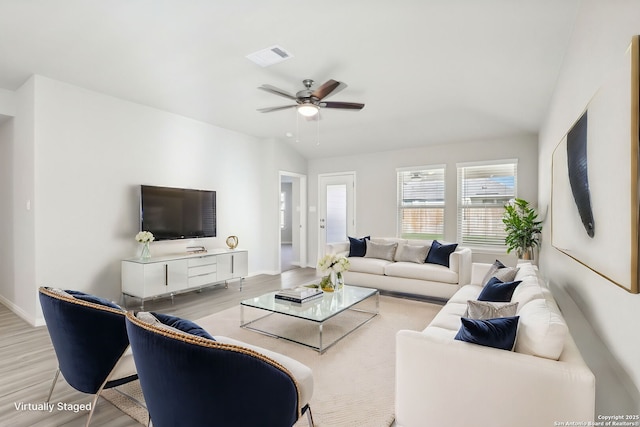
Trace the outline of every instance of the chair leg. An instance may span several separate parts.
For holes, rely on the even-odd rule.
[[[53,381],[50,388],[47,399],[46,400],[47,404],[49,402],[51,397],[59,375],[60,371],[59,367],[58,367],[54,375]]]
[[[309,427],[314,427],[314,423],[311,409],[309,405],[308,405],[304,408],[303,409],[303,413],[307,412],[306,413]]]
[[[99,396],[102,391],[102,386],[94,396],[94,398],[92,402],[91,409],[86,422],[85,427],[88,427],[90,423],[92,416],[95,410],[96,404]]]
[[[96,406],[97,401],[100,395],[104,389],[111,376],[113,372],[118,366],[123,357],[126,352],[126,349],[122,354],[119,359],[114,366],[111,372],[100,386],[95,395],[92,404],[91,409],[86,422],[85,427],[88,427]],[[121,392],[122,395],[129,396]],[[134,401],[136,399],[130,398]],[[115,389],[118,391],[120,390]]]

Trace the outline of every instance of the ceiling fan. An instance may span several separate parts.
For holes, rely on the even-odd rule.
[[[296,104],[276,107],[270,107],[258,109],[258,111],[265,113],[292,108],[296,108],[300,114],[306,117],[312,117],[318,114],[320,108],[328,108],[352,110],[361,110],[365,105],[361,103],[324,101],[324,99],[342,90],[348,86],[344,83],[333,80],[329,80],[316,89],[311,88],[314,82],[312,79],[306,79],[302,81],[306,88],[293,95],[283,90],[267,84],[264,84],[257,88],[267,92],[287,98],[296,102]]]

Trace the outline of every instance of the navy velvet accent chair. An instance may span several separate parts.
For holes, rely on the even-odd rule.
[[[129,346],[129,342],[125,324],[125,311],[113,304],[94,296],[75,291],[64,291],[41,287],[39,291],[39,298],[50,337],[58,360],[58,366],[46,402],[50,400],[60,372],[68,384],[78,391],[94,395],[93,403],[85,425],[89,425],[98,398],[102,390],[118,386],[137,379],[134,361]]]
[[[128,312],[126,319],[126,325],[143,393],[153,427],[193,426],[204,427],[254,427],[258,426],[281,427],[290,427],[306,412],[309,425],[314,426],[308,402],[300,402],[301,389],[292,373],[280,363],[251,348],[220,342],[217,337],[209,339],[180,331],[168,330],[137,318],[133,312]]]

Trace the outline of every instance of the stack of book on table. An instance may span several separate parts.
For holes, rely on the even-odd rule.
[[[301,303],[313,300],[319,298],[323,297],[323,291],[317,288],[299,287],[290,289],[285,289],[278,291],[275,295],[276,300],[287,301],[297,303]]]

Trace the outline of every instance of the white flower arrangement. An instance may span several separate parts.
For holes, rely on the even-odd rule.
[[[333,254],[327,254],[320,259],[318,263],[318,269],[324,273],[331,272],[341,273],[348,270],[350,266],[350,262],[346,257]]]
[[[140,231],[140,232],[136,234],[135,239],[137,242],[142,243],[149,243],[153,241],[154,241],[154,236],[151,232],[147,231]]]

